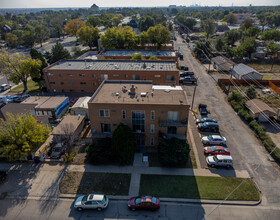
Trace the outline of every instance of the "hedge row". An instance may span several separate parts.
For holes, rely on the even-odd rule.
[[[272,153],[272,151],[276,146],[274,142],[272,140],[267,134],[264,129],[254,118],[247,110],[242,102],[237,102],[237,101],[233,99],[229,99],[229,101],[233,108],[243,120],[244,120],[248,123],[250,127],[254,132],[256,136],[257,137],[261,140],[263,144],[266,149],[277,162],[280,163],[280,149],[278,148],[276,148]]]

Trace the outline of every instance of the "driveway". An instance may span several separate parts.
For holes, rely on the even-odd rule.
[[[208,105],[211,112],[209,116],[219,120],[220,130],[221,134],[227,138],[227,142],[231,152],[234,162],[234,168],[238,170],[247,170],[257,183],[263,193],[263,201],[262,205],[268,206],[275,205],[280,205],[280,174],[279,167],[275,162],[271,162],[267,152],[260,142],[253,133],[236,114],[230,105],[228,104],[226,95],[221,91],[212,77],[207,74],[204,67],[192,56],[191,52],[184,42],[182,44],[182,40],[179,36],[175,45],[175,50],[179,47],[184,56],[184,60],[179,62],[180,65],[184,65],[189,67],[190,71],[193,71],[198,78],[198,86],[196,90],[194,106],[197,110],[198,103],[204,103]],[[186,86],[185,89],[188,95],[189,101],[192,96],[194,89],[190,86]],[[203,149],[198,149],[196,150],[200,151]],[[256,170],[255,170],[258,166],[260,167]]]

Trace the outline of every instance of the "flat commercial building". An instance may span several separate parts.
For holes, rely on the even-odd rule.
[[[152,81],[104,81],[92,97],[88,104],[89,117],[91,125],[92,133],[92,138],[100,138],[111,137],[114,131],[120,123],[124,123],[130,127],[135,135],[138,148],[155,148],[158,144],[160,138],[167,138],[176,137],[180,139],[186,139],[186,132],[188,123],[189,105],[186,99],[186,95],[183,89],[179,86],[164,86],[152,85]]]
[[[133,54],[140,53],[145,59],[149,59],[151,57],[155,57],[161,60],[168,61],[177,61],[178,57],[178,53],[174,50],[108,50],[104,52],[98,57],[108,59],[127,60],[129,60],[132,58]]]
[[[135,61],[93,60],[62,60],[44,69],[44,75],[46,82],[46,86],[49,91],[54,92],[95,92],[103,80],[145,80],[152,81],[153,84],[158,85],[179,85],[179,72],[174,61]]]

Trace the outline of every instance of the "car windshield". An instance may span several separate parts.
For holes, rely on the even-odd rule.
[[[60,152],[61,150],[61,148],[53,148],[53,152]]]
[[[213,137],[212,136],[208,136],[208,140],[213,140]]]
[[[140,203],[141,202],[141,198],[139,197],[138,196],[135,200],[135,203],[136,205]]]
[[[87,197],[89,196],[84,196],[82,199],[83,202],[87,201]]]
[[[214,155],[213,159],[216,163],[218,160],[219,159],[215,156]]]
[[[101,204],[104,204],[106,201],[106,196],[104,196],[102,200],[98,201],[97,202]]]
[[[152,197],[152,202],[155,203],[156,203],[157,200],[156,197]]]
[[[215,151],[217,149],[215,148],[217,147],[213,146],[209,148],[212,150],[210,151]]]

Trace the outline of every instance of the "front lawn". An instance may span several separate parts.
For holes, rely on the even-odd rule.
[[[240,178],[218,177],[192,176],[181,176],[159,175],[141,175],[141,181],[139,195],[151,195],[160,197],[171,198],[201,199],[207,199],[220,200],[226,198],[230,192],[238,186],[244,179]],[[229,197],[229,200],[239,200],[258,201],[260,197],[259,193],[255,185],[251,179],[246,180],[242,186]]]
[[[124,196],[128,195],[131,175],[129,174],[108,173],[76,172],[66,172],[60,182],[59,188],[61,193],[68,194],[82,194],[97,193],[109,195],[124,195]]]
[[[39,89],[39,87],[38,83],[35,82],[31,79],[27,81],[27,88],[28,88],[27,92],[29,92],[34,91]],[[21,84],[16,87],[10,90],[10,92],[19,93],[23,92],[24,88],[24,86],[25,85]]]

